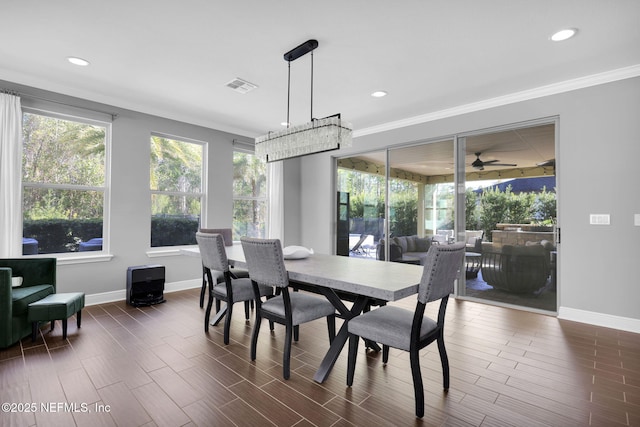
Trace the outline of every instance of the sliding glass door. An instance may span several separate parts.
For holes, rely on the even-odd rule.
[[[465,173],[466,227],[469,246],[474,245],[475,249],[467,251],[467,263],[466,284],[459,289],[460,295],[491,302],[553,312],[557,310],[556,272],[557,248],[556,232],[555,123],[544,123],[523,127],[514,127],[494,132],[469,135],[464,138],[466,149]],[[480,232],[482,236],[481,245],[476,245],[474,237]]]
[[[444,245],[463,240],[467,246],[463,276],[456,293],[461,297],[552,312],[556,311],[556,277],[557,243],[556,238],[555,121],[542,122],[501,128],[490,132],[470,133],[443,140],[429,141],[338,159],[337,179],[339,196],[348,203],[338,203],[339,215],[349,220],[340,220],[342,249],[339,254],[364,257],[375,260],[422,264],[430,245]],[[348,253],[345,247],[345,238],[349,238]]]

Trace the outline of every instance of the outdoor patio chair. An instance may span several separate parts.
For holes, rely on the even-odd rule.
[[[355,254],[364,254],[364,249],[361,249],[361,247],[368,235],[366,233],[362,233],[359,239],[356,243],[349,251]]]

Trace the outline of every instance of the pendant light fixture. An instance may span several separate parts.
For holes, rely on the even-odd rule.
[[[271,132],[255,139],[255,155],[269,162],[321,152],[329,151],[351,146],[352,140],[352,124],[342,121],[340,113],[320,119],[313,118],[313,52],[318,46],[318,40],[311,39],[292,49],[284,54],[284,60],[288,62],[287,125],[287,129],[277,132]],[[310,122],[297,126],[291,127],[290,123],[291,62],[307,54],[311,52],[311,117]]]

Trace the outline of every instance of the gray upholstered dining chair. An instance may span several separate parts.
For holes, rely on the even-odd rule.
[[[232,233],[232,228],[201,228],[198,232],[205,233],[209,233],[222,234],[225,246],[233,246]],[[199,304],[202,309],[204,305],[204,301],[207,285],[207,272],[205,267],[203,266],[201,290]],[[241,269],[234,269],[231,273],[232,278],[248,278],[248,271]],[[216,282],[211,282],[213,286],[224,281],[224,278],[222,272],[215,271],[210,273],[212,273],[212,277]],[[249,314],[249,301],[245,305],[245,311],[248,319]],[[220,301],[216,300],[216,311],[220,310]]]
[[[283,379],[289,379],[290,373],[290,361],[292,337],[298,341],[298,329],[300,325],[326,316],[330,343],[335,337],[335,308],[328,300],[302,292],[289,292],[289,284],[288,273],[285,267],[281,243],[279,239],[261,239],[242,237],[241,241],[250,277],[254,290],[256,306],[256,318],[253,331],[251,346],[251,360],[256,360],[256,350],[261,321],[263,317],[270,321],[285,325],[285,340],[283,358]],[[263,303],[259,297],[259,288],[262,285],[276,286],[281,292],[277,295]]]
[[[229,344],[230,325],[234,302],[245,302],[245,309],[249,301],[253,300],[254,296],[253,286],[249,278],[232,278],[224,246],[224,241],[221,234],[196,232],[196,238],[200,251],[203,267],[208,278],[209,283],[213,285],[212,271],[221,272],[224,278],[223,282],[209,287],[209,298],[206,310],[204,329],[208,332],[210,316],[214,298],[218,301],[226,301],[226,317],[224,327],[224,343]],[[273,288],[262,284],[257,291],[261,297],[273,295]],[[246,309],[245,316],[248,321],[249,315]],[[214,326],[219,322],[220,318],[216,318]],[[221,308],[217,303],[216,312]]]
[[[424,393],[419,360],[419,350],[431,343],[437,341],[443,372],[443,383],[445,392],[449,387],[449,366],[445,346],[443,332],[446,308],[449,296],[454,290],[454,284],[462,269],[465,250],[465,242],[448,245],[432,245],[428,251],[419,288],[416,308],[414,312],[395,306],[386,305],[348,320],[349,344],[347,378],[347,385],[351,386],[353,382],[359,337],[373,341],[383,345],[383,363],[387,364],[390,347],[410,352],[410,362],[414,386],[416,416],[422,418],[424,414]],[[424,316],[426,303],[441,300],[437,320]]]

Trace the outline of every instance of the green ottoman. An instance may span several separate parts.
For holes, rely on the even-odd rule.
[[[75,313],[77,313],[77,327],[80,328],[81,324],[81,311],[85,303],[85,294],[80,291],[75,293],[61,293],[51,294],[40,300],[29,304],[28,309],[28,321],[32,323],[32,341],[36,340],[39,322],[44,321],[51,321],[51,330],[54,329],[55,320],[62,320],[63,330],[63,339],[66,339],[67,333],[67,319]]]

